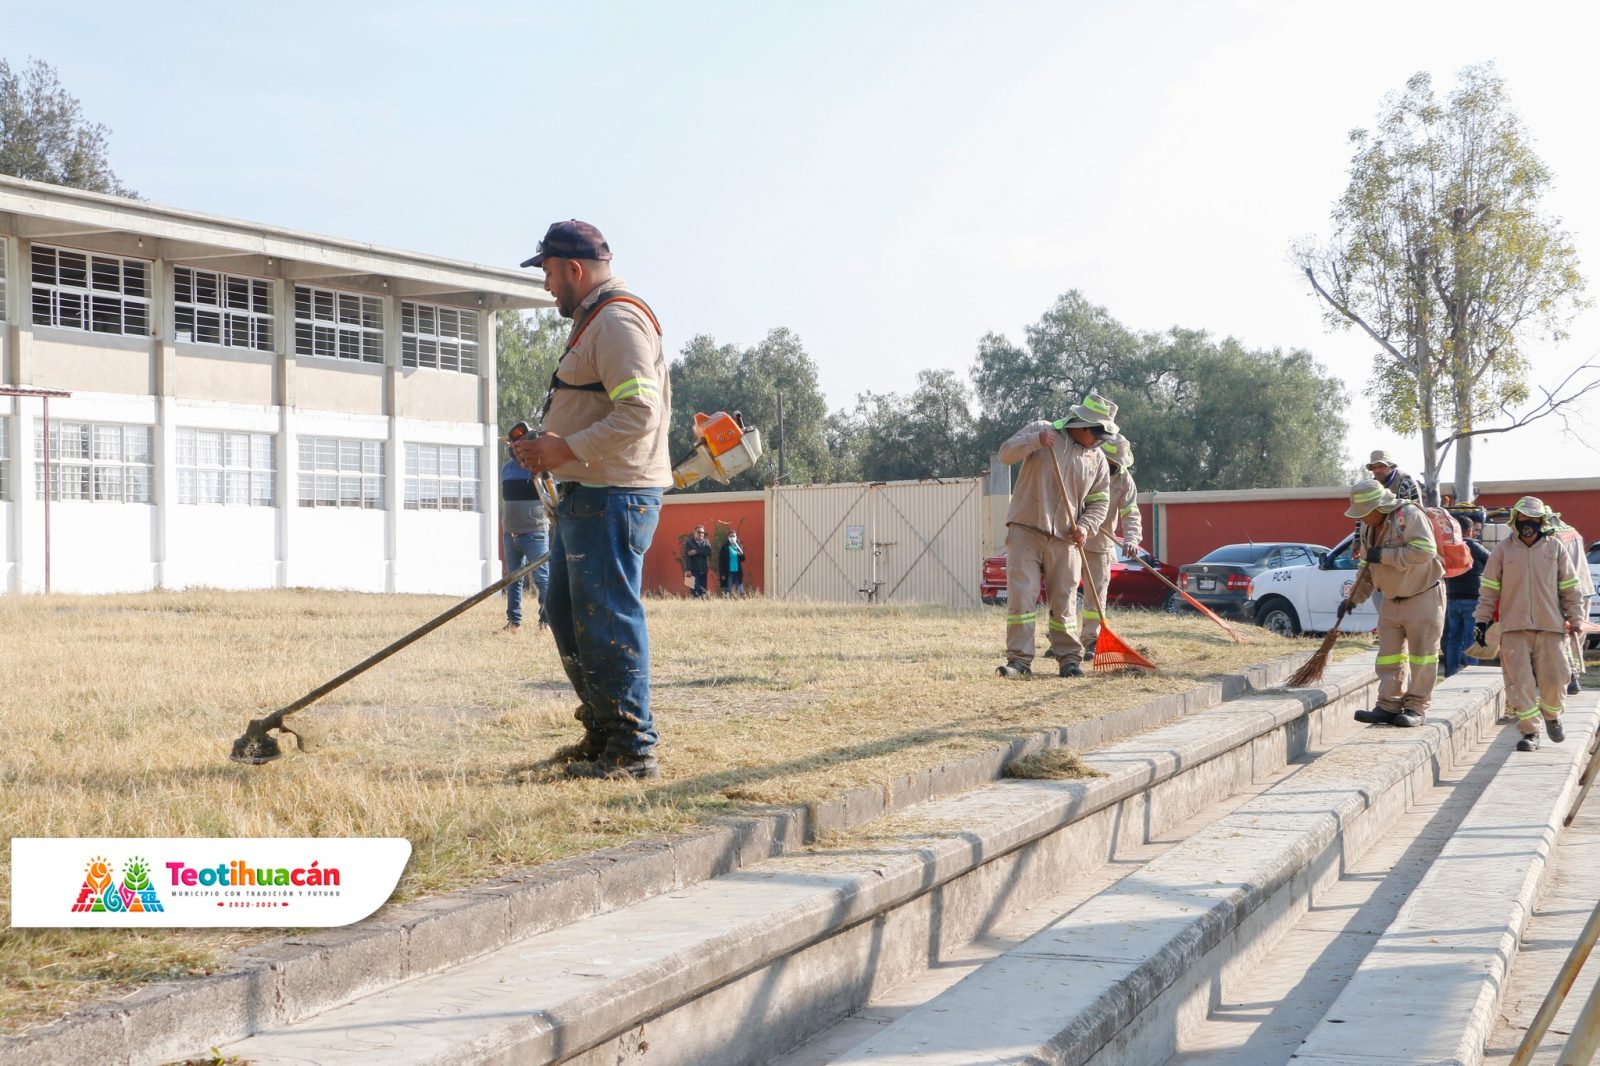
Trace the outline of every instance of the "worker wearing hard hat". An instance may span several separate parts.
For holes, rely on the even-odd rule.
[[[1559,743],[1566,738],[1560,716],[1569,673],[1563,650],[1564,635],[1582,624],[1580,580],[1570,555],[1548,531],[1551,513],[1540,499],[1526,495],[1513,506],[1510,517],[1516,535],[1499,543],[1485,564],[1475,618],[1475,638],[1481,645],[1498,611],[1500,633],[1499,646],[1508,710],[1516,717],[1522,737],[1517,746],[1519,751],[1536,751],[1541,744],[1541,719],[1552,741]]]
[[[1081,404],[1074,405],[1066,419],[1032,421],[1000,446],[998,453],[1001,463],[1022,463],[1008,508],[1006,537],[1008,601],[1006,662],[995,671],[1007,679],[1029,679],[1035,650],[1036,609],[1042,570],[1049,610],[1049,651],[1062,677],[1082,677],[1083,646],[1078,634],[1076,595],[1081,573],[1080,551],[1106,520],[1110,501],[1109,471],[1106,454],[1099,446],[1116,435],[1115,404],[1092,391]],[[1069,498],[1062,500],[1060,485],[1063,479]]]
[[[1356,580],[1342,614],[1364,602],[1374,590],[1383,594],[1378,616],[1378,698],[1374,709],[1355,712],[1356,721],[1407,727],[1421,726],[1430,703],[1438,669],[1440,643],[1445,617],[1444,568],[1438,557],[1431,521],[1416,503],[1402,500],[1373,478],[1355,483],[1346,517],[1360,520],[1361,565],[1370,575],[1369,580]]]
[[[1137,487],[1131,473],[1133,458],[1131,443],[1121,433],[1100,445],[1108,459],[1110,478],[1110,501],[1106,517],[1085,546],[1085,566],[1087,571],[1081,640],[1085,660],[1093,658],[1107,596],[1116,544],[1119,538],[1127,555],[1132,556],[1138,553],[1142,536],[1142,519],[1137,502]],[[1090,596],[1088,591],[1092,586],[1095,596]]]

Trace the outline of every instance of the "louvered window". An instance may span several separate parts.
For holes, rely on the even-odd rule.
[[[203,344],[247,348],[269,352],[273,350],[272,284],[266,280],[236,276],[181,266],[173,269],[174,329],[177,340]]]
[[[402,365],[408,367],[426,367],[475,374],[478,369],[478,312],[467,309],[408,302],[401,303],[401,339]]]
[[[336,507],[380,509],[384,507],[384,446],[383,441],[325,437],[300,436],[298,440],[298,502],[301,507]]]
[[[49,426],[50,476],[51,500],[86,500],[100,502],[151,503],[152,457],[151,426],[52,421]],[[43,499],[45,483],[43,419],[35,421],[35,498]]]
[[[478,451],[475,447],[408,443],[406,449],[405,509],[440,509],[474,511],[478,510]]]
[[[295,352],[299,355],[338,358],[382,364],[382,300],[377,297],[297,285],[294,290],[295,310]]]
[[[61,328],[125,335],[149,335],[149,263],[141,260],[35,245],[32,250],[32,312],[34,324]]]
[[[177,502],[181,504],[222,504],[238,506],[272,506],[274,502],[274,458],[273,439],[271,434],[180,428],[177,432]]]

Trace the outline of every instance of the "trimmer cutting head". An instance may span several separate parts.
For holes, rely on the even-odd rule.
[[[270,733],[264,719],[251,720],[245,734],[234,740],[229,758],[233,761],[249,765],[260,765],[276,760],[284,754],[279,740]],[[281,725],[276,727],[278,731],[294,737],[297,749],[306,750],[306,745],[298,733]]]

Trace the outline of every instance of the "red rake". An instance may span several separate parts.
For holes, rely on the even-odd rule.
[[[1097,672],[1110,672],[1134,669],[1142,669],[1155,672],[1159,667],[1119,638],[1110,627],[1105,604],[1101,601],[1085,556],[1080,552],[1083,565],[1083,576],[1089,595],[1087,603],[1098,604],[1101,615],[1092,668]],[[1069,493],[1056,455],[1052,446],[1051,452],[1052,464],[1068,515],[1069,524],[1075,524]]]
[[[1185,600],[1198,611],[1221,627],[1234,642],[1242,644],[1248,643],[1247,639],[1232,628],[1217,614],[1167,578],[1159,569],[1146,563],[1134,553],[1130,553],[1136,562],[1148,572],[1166,585]]]

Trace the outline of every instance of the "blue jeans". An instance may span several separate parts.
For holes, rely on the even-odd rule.
[[[508,574],[549,551],[548,534],[543,531],[520,534],[503,534],[504,565]],[[518,625],[522,624],[522,602],[525,582],[519,581],[507,588],[507,622]],[[536,567],[532,576],[541,610],[539,615],[543,619],[549,579],[549,563]]]
[[[708,571],[691,571],[694,582],[691,591],[691,598],[704,598],[707,594],[707,589]]]
[[[643,561],[660,519],[661,490],[578,486],[560,497],[552,546],[546,614],[562,664],[581,702],[577,716],[590,734],[602,737],[611,754],[634,755],[650,753],[658,741],[649,704],[649,641],[641,595]]]
[[[1444,663],[1444,676],[1449,677],[1463,669],[1466,664],[1476,665],[1477,661],[1464,656],[1466,649],[1471,646],[1474,624],[1473,615],[1477,606],[1477,599],[1447,599],[1443,647]]]

